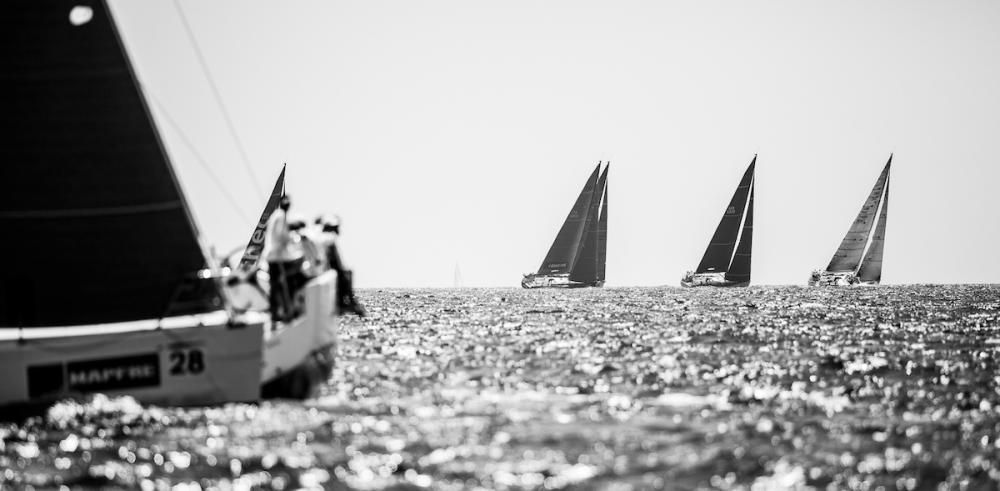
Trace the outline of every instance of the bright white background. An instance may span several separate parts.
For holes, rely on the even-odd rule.
[[[827,264],[890,153],[895,151],[883,275],[884,283],[1000,282],[1000,205],[995,193],[1000,174],[1000,2],[988,1],[691,1],[318,1],[272,2],[179,0],[247,154],[257,183],[241,159],[173,1],[114,2],[112,7],[205,240],[224,251],[245,243],[282,162],[288,162],[288,189],[297,210],[309,216],[321,211],[339,213],[344,221],[343,248],[360,286],[450,286],[457,263],[467,286],[512,286],[538,266],[595,162],[610,159],[608,285],[676,285],[683,271],[695,267],[746,164],[758,152],[753,275],[756,284],[803,284],[810,270]]]

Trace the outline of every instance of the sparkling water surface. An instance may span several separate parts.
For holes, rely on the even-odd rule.
[[[337,367],[318,397],[303,403],[282,401],[183,409],[141,406],[131,399],[100,396],[55,404],[44,417],[0,425],[0,483],[8,487],[87,487],[165,489],[249,488],[406,489],[998,489],[1000,478],[1000,286],[902,286],[844,289],[757,287],[738,289],[617,288],[574,290],[467,289],[451,290],[370,290],[359,293],[371,317],[343,322]]]

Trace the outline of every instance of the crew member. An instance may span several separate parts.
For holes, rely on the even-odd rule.
[[[365,317],[367,313],[354,294],[353,285],[352,271],[345,266],[340,256],[338,248],[338,242],[340,230],[340,218],[336,216],[329,218],[321,216],[315,220],[315,224],[322,229],[318,241],[325,253],[326,264],[331,269],[337,272],[337,306],[340,313],[352,312],[360,317]]]
[[[279,208],[273,212],[267,223],[268,239],[266,245],[268,249],[267,258],[269,266],[271,316],[274,321],[290,321],[295,315],[297,310],[293,300],[298,289],[304,285],[306,280],[303,270],[303,251],[298,233],[294,231],[291,225],[293,221],[289,216],[290,200],[289,195],[283,195],[279,203]]]

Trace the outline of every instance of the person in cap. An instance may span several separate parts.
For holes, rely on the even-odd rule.
[[[273,321],[290,321],[295,315],[297,310],[294,304],[295,294],[306,282],[303,266],[303,253],[300,236],[296,231],[295,221],[289,214],[291,199],[285,194],[280,200],[278,209],[273,212],[267,223],[268,239],[266,243],[267,251],[266,256],[269,268],[270,288],[270,308]]]
[[[353,272],[345,266],[339,253],[338,244],[341,223],[339,217],[335,215],[331,217],[321,216],[316,219],[315,224],[322,230],[318,240],[325,254],[325,260],[329,268],[337,272],[337,306],[340,313],[350,312],[362,317],[366,316],[366,310],[357,299],[353,290]]]
[[[306,274],[309,278],[317,277],[329,269],[327,262],[325,251],[325,243],[328,240],[322,230],[322,225],[318,223],[303,224],[303,226],[297,231],[301,238],[301,243],[304,255],[304,267]]]

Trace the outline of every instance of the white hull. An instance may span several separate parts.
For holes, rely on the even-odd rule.
[[[522,279],[521,284],[524,289],[549,288],[573,288],[596,287],[603,287],[605,281],[596,281],[591,284],[569,280],[569,274],[559,275],[548,275],[526,274]]]
[[[689,274],[684,276],[681,281],[681,287],[744,287],[749,285],[749,281],[745,282],[737,282],[726,280],[724,271],[716,273],[711,273]]]
[[[309,282],[300,294],[305,302],[305,311],[303,315],[264,339],[264,347],[262,373],[262,383],[266,383],[296,367],[315,349],[334,349],[337,339],[335,308],[335,296],[336,272],[328,271],[317,278]]]
[[[305,313],[293,322],[273,330],[267,313],[248,312],[231,327],[224,312],[196,316],[104,325],[24,329],[0,329],[0,371],[5,374],[0,390],[0,406],[45,404],[58,399],[97,392],[113,395],[129,395],[144,403],[163,405],[213,405],[227,402],[254,401],[260,399],[262,386],[310,360],[316,351],[333,349],[336,341],[336,320],[333,316],[335,273],[329,272],[313,280],[303,290]]]
[[[808,282],[808,286],[834,286],[838,287],[855,286],[876,286],[880,283],[877,281],[863,281],[858,278],[854,272],[850,271],[842,272],[814,271],[811,276]]]

